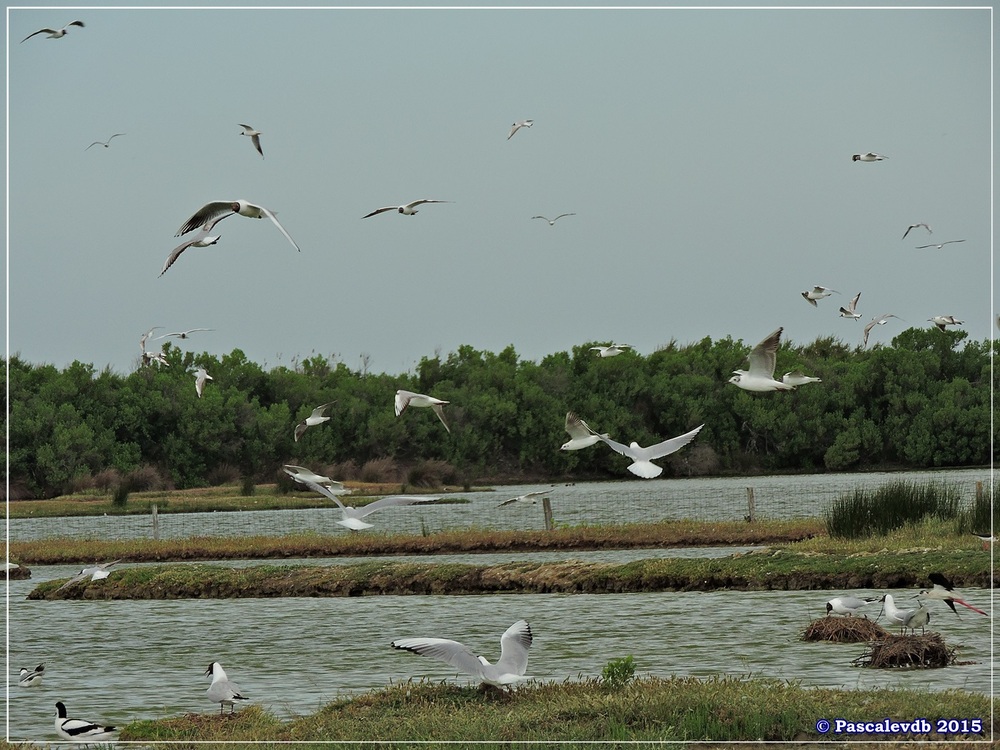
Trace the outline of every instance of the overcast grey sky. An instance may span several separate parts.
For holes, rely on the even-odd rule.
[[[863,322],[888,311],[919,327],[935,314],[956,315],[974,340],[993,336],[991,238],[991,15],[989,9],[796,10],[64,9],[8,10],[9,350],[32,362],[65,365],[76,359],[128,373],[134,366],[141,332],[213,328],[179,345],[222,356],[237,347],[262,366],[290,365],[293,356],[332,355],[356,369],[366,353],[373,371],[405,373],[426,356],[446,355],[462,344],[497,352],[512,343],[521,358],[534,360],[588,342],[627,342],[646,355],[672,339],[684,343],[730,335],[751,345],[779,326],[797,344],[832,335],[860,345],[863,324],[839,318],[836,310],[860,290]],[[157,277],[182,222],[209,200],[240,198],[272,208],[303,251],[297,253],[270,222],[231,216],[215,228],[223,238],[214,248],[190,248],[163,277]],[[446,200],[411,217],[388,213],[361,220],[372,209],[422,198]],[[86,23],[60,39],[22,38],[44,26],[58,28],[76,18]],[[841,291],[812,308],[799,294],[817,283]],[[871,338],[886,343],[907,324],[892,320]],[[262,160],[237,123],[261,130]],[[854,163],[850,155],[871,151],[889,156],[880,163]],[[527,118],[535,124],[506,140],[512,122]],[[552,226],[531,216],[576,212]],[[900,241],[908,224],[928,222],[934,234],[918,229]],[[920,250],[914,246],[955,239],[964,243]],[[109,148],[86,146],[121,131]]]

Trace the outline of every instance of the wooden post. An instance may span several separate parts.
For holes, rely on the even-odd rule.
[[[984,489],[982,480],[977,480],[975,484],[975,500],[977,504],[982,503],[984,498]]]
[[[550,532],[553,528],[553,519],[550,501],[549,497],[542,497],[542,504],[544,519],[545,530]]]
[[[747,522],[752,523],[755,521],[755,499],[753,487],[747,487],[746,489],[748,505],[748,515],[744,517]]]
[[[154,502],[151,506],[152,518],[152,522],[153,540],[159,540],[158,525],[158,506]]]

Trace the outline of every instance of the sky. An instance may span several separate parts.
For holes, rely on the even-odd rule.
[[[221,357],[236,348],[267,369],[318,356],[389,374],[412,372],[423,357],[446,356],[462,345],[496,353],[511,345],[525,361],[592,343],[628,343],[645,355],[666,344],[732,337],[752,346],[778,327],[798,345],[829,335],[859,346],[864,322],[883,312],[901,317],[873,331],[870,346],[939,314],[959,317],[973,341],[993,337],[991,10],[979,9],[387,9],[96,9],[66,5],[7,10],[7,352],[62,368],[75,360],[127,374],[137,367],[140,334],[211,328],[176,345]],[[275,211],[301,253],[269,221],[233,216],[217,225],[218,245],[188,250],[160,277],[179,227],[206,202],[245,199]],[[362,220],[373,209],[425,198],[442,200],[409,217],[390,212]],[[77,19],[86,23],[59,39],[25,35]],[[799,294],[816,284],[840,291],[812,308]],[[837,310],[860,291],[861,322],[839,318]],[[262,159],[242,134],[241,122],[261,130]],[[889,157],[878,163],[852,162],[851,155],[872,151]],[[570,213],[553,226],[532,216]],[[535,121],[507,139],[513,121]],[[122,132],[107,148],[87,145]],[[960,239],[940,250],[915,246]]]

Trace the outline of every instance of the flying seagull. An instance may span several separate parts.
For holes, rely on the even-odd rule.
[[[416,393],[405,390],[397,390],[395,397],[395,415],[398,417],[408,406],[417,407],[431,407],[450,434],[450,429],[445,420],[443,414],[443,406],[451,402],[441,400],[431,396]]]
[[[61,591],[78,582],[89,577],[90,581],[94,581],[107,578],[111,574],[109,568],[117,563],[121,562],[121,558],[110,562],[81,569],[79,574],[70,579],[56,590],[56,592]]]
[[[19,671],[18,685],[21,687],[35,687],[41,685],[44,675],[44,664],[39,664],[35,669],[31,670],[22,667]]]
[[[116,133],[111,136],[106,142],[96,141],[89,145],[85,150],[85,151],[95,145],[101,145],[106,148],[108,148],[112,139],[115,137],[122,136],[126,133]]]
[[[563,444],[560,449],[566,451],[570,451],[577,450],[591,446],[605,438],[610,438],[609,434],[599,434],[593,430],[581,419],[573,412],[567,412],[565,423],[565,430],[570,435],[571,440]]]
[[[60,701],[56,703],[56,710],[55,729],[61,738],[76,742],[100,742],[110,740],[115,732],[117,727],[101,725],[83,720],[67,718],[67,712],[64,703]]]
[[[262,133],[249,125],[244,124],[239,125],[245,130],[241,135],[250,137],[253,145],[262,158],[264,158],[259,137]]]
[[[632,459],[633,463],[627,467],[630,472],[644,479],[650,479],[659,476],[662,472],[662,468],[652,463],[652,461],[666,456],[675,452],[692,441],[704,425],[700,426],[680,436],[666,440],[648,447],[641,447],[634,441],[628,446],[605,437],[599,438],[617,453]]]
[[[327,497],[335,502],[342,512],[342,519],[335,522],[338,524],[355,531],[371,528],[374,525],[361,519],[383,508],[430,502],[440,499],[440,496],[402,495],[386,496],[360,507],[345,506],[337,496],[343,493],[306,479],[300,479],[301,482],[314,491]]]
[[[864,154],[854,154],[852,157],[852,161],[874,162],[883,160],[889,157],[872,152]]]
[[[242,691],[239,686],[229,680],[227,675],[219,662],[212,662],[205,672],[205,676],[211,676],[212,682],[206,692],[211,701],[220,703],[220,715],[222,715],[224,705],[229,705],[233,714],[236,701],[244,701],[249,700],[242,695]]]
[[[401,214],[406,215],[412,215],[418,212],[415,207],[427,203],[450,203],[451,201],[436,200],[430,199],[422,199],[398,206],[390,206],[379,208],[361,218],[368,218],[381,213],[389,211],[396,211]]]
[[[807,376],[800,370],[796,369],[785,373],[782,377],[782,382],[788,385],[797,386],[803,385],[814,382],[822,382],[820,378]]]
[[[196,391],[199,398],[201,399],[206,380],[213,380],[212,376],[209,375],[205,369],[201,367],[194,373]]]
[[[537,497],[549,494],[545,489],[541,491],[534,491],[514,497],[499,503],[497,507],[501,507],[517,503],[522,503],[534,505],[537,504]]]
[[[468,647],[454,640],[435,638],[405,638],[392,641],[391,647],[438,659],[486,684],[500,687],[531,679],[524,674],[527,668],[528,652],[533,640],[533,634],[527,621],[522,619],[510,626],[501,637],[501,655],[496,664],[492,664],[482,656],[478,656]]]
[[[510,132],[507,139],[508,141],[520,128],[525,127],[530,128],[533,124],[533,120],[527,119],[512,124]]]
[[[885,325],[889,318],[896,318],[902,320],[893,314],[882,314],[873,318],[872,321],[867,324],[863,330],[863,346],[867,345],[869,334],[873,327],[877,325]]]
[[[324,475],[319,475],[305,467],[294,465],[283,465],[282,470],[298,483],[304,484],[307,482],[312,482],[318,485],[322,485],[337,495],[349,493],[342,482],[330,478]]]
[[[163,327],[159,326],[155,326],[140,336],[140,345],[141,349],[145,354],[145,344],[154,331]]]
[[[202,230],[191,239],[177,246],[170,254],[166,260],[161,271],[160,276],[162,276],[166,271],[179,257],[184,251],[190,247],[206,247],[214,245],[221,239],[221,235],[210,235],[208,231]]]
[[[303,421],[296,425],[294,432],[294,439],[297,442],[304,432],[310,427],[318,425],[329,420],[330,416],[324,416],[324,411],[336,402],[329,402],[315,408],[310,415]]]
[[[607,346],[593,346],[588,350],[598,352],[598,357],[605,358],[617,356],[622,353],[627,349],[632,348],[631,345],[612,343]]]
[[[905,239],[908,234],[912,229],[922,227],[926,229],[928,233],[934,233],[927,223],[917,223],[909,225],[901,239]]]
[[[935,316],[927,320],[933,322],[941,331],[945,331],[947,325],[960,325],[964,323],[964,321],[958,319],[953,316]]]
[[[803,298],[813,306],[817,308],[817,300],[830,296],[834,293],[840,293],[835,290],[820,286],[814,286],[813,290],[800,292]]]
[[[736,370],[728,382],[737,386],[743,390],[761,392],[780,390],[793,390],[794,386],[775,380],[773,376],[776,363],[776,353],[780,342],[780,338],[783,328],[779,328],[768,336],[754,347],[748,356],[749,364],[749,370]]]
[[[533,221],[533,219],[543,219],[548,222],[549,226],[554,226],[555,222],[559,219],[563,217],[577,215],[574,213],[564,213],[557,216],[553,219],[549,219],[546,217],[539,215],[531,217]]]
[[[952,582],[942,574],[937,572],[931,572],[928,577],[934,587],[929,590],[923,590],[917,595],[921,598],[943,600],[952,610],[957,615],[958,613],[954,605],[956,603],[960,604],[982,615],[988,615],[985,611],[976,608],[954,595]]]
[[[199,328],[193,328],[185,331],[173,332],[156,337],[155,341],[167,337],[175,337],[181,339],[187,339],[191,333],[195,332],[212,331],[215,329]]]
[[[244,200],[234,201],[211,201],[197,211],[180,227],[175,236],[181,236],[201,226],[207,233],[221,220],[235,214],[250,218],[269,218],[296,250],[300,251],[299,247],[279,222],[273,212],[266,208],[252,204]]]
[[[856,310],[857,304],[861,295],[860,291],[848,304],[846,308],[842,306],[839,310],[839,313],[841,317],[857,320],[860,320],[861,316]]]
[[[960,239],[958,240],[952,240],[943,242],[939,244],[929,244],[921,246],[916,246],[915,250],[916,249],[923,249],[932,247],[941,250],[945,245],[949,244],[960,243],[966,241],[965,239]]]
[[[76,20],[71,22],[62,28],[57,30],[49,28],[44,28],[30,34],[21,41],[21,43],[32,37],[43,33],[47,34],[49,39],[57,39],[66,35],[70,26],[77,26],[82,28],[86,25],[82,21]]]

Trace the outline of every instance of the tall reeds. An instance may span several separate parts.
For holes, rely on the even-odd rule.
[[[860,538],[886,534],[908,524],[915,524],[928,517],[934,517],[944,520],[956,518],[960,512],[960,493],[955,486],[939,482],[922,483],[895,481],[874,489],[860,488],[841,496],[834,501],[824,517],[828,534],[832,537],[843,538]]]

